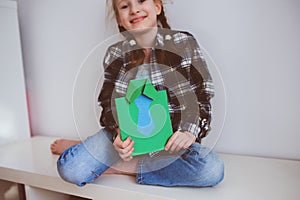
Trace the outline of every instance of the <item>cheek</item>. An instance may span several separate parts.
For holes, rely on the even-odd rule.
[[[119,24],[124,22],[125,16],[121,14],[119,14],[117,20],[117,21]]]

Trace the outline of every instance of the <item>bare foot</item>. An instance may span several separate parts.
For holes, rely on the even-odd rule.
[[[50,149],[53,154],[61,155],[63,152],[65,150],[71,146],[78,144],[82,141],[78,140],[75,140],[63,139],[57,139],[59,140],[55,140],[50,146]]]

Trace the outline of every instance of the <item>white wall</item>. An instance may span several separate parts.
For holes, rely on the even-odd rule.
[[[18,20],[17,7],[16,2],[12,1],[0,0],[0,145],[16,140],[30,137],[30,131],[28,117],[25,87],[24,73],[23,68]]]
[[[176,1],[174,9],[190,10],[184,14],[184,17],[177,17],[175,26],[179,28],[189,27],[199,35],[199,40],[207,49],[219,67],[224,80],[227,94],[227,113],[225,125],[221,138],[218,143],[217,150],[236,153],[262,155],[279,157],[300,158],[300,147],[298,143],[300,136],[299,120],[300,108],[299,104],[300,100],[300,80],[298,76],[300,72],[300,63],[299,59],[300,53],[300,25],[297,21],[300,17],[300,2],[296,0],[290,0],[286,1],[278,0],[248,1],[244,0],[208,1],[195,1],[199,6],[192,7],[182,1]]]
[[[72,98],[73,86],[76,76],[81,64],[91,49],[103,39],[104,9],[104,3],[101,1],[87,0],[68,0],[64,1],[54,0],[49,1],[45,0],[19,0],[19,16],[21,27],[22,40],[27,86],[29,96],[31,119],[31,123],[33,135],[45,135],[67,137],[78,137],[73,119],[72,108]],[[98,128],[98,124],[86,118],[86,124],[91,129],[86,132],[95,132]],[[94,99],[82,95],[81,100],[86,101]],[[98,67],[101,68],[100,62]]]
[[[299,59],[300,49],[300,23],[296,20],[300,19],[300,2],[296,0],[228,0],[224,1],[208,0],[175,0],[173,5],[166,5],[167,13],[173,28],[187,30],[193,33],[209,53],[220,70],[225,85],[227,98],[226,105],[226,119],[224,129],[216,147],[217,151],[223,152],[300,159],[300,147],[297,143],[300,139],[298,121],[300,114],[300,94],[299,85],[300,63]],[[92,48],[106,39],[113,31],[105,26],[104,7],[104,1],[88,0],[19,0],[19,10],[26,77],[29,97],[32,131],[34,135],[45,135],[65,137],[78,137],[76,127],[84,138],[98,129],[98,119],[99,109],[95,109],[99,77],[101,73],[101,58],[96,56],[103,54],[107,41],[102,46],[92,53],[91,66],[86,63],[81,65]],[[215,108],[219,108],[215,113],[221,113],[215,117],[216,128],[211,137],[217,136],[224,109],[223,102],[217,101]],[[72,108],[76,108],[75,114],[77,123],[75,127]],[[215,72],[214,72],[218,85],[220,80]]]

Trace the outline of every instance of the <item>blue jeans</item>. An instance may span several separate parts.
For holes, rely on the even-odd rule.
[[[136,179],[137,183],[149,185],[174,186],[184,186],[199,187],[214,186],[221,182],[224,176],[224,168],[223,161],[213,152],[197,143],[193,143],[188,149],[176,154],[172,154],[162,151],[153,156],[148,155],[142,156],[138,163]],[[115,163],[121,159],[112,144],[113,140],[112,135],[105,129],[101,129],[99,132],[89,137],[80,144],[72,146],[64,151],[57,161],[57,166],[59,174],[65,181],[73,183],[82,186],[93,181]]]

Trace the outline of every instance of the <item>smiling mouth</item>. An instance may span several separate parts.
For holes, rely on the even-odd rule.
[[[132,24],[137,23],[144,20],[146,17],[147,16],[140,16],[142,17],[138,17],[131,20],[130,23],[134,23]]]

